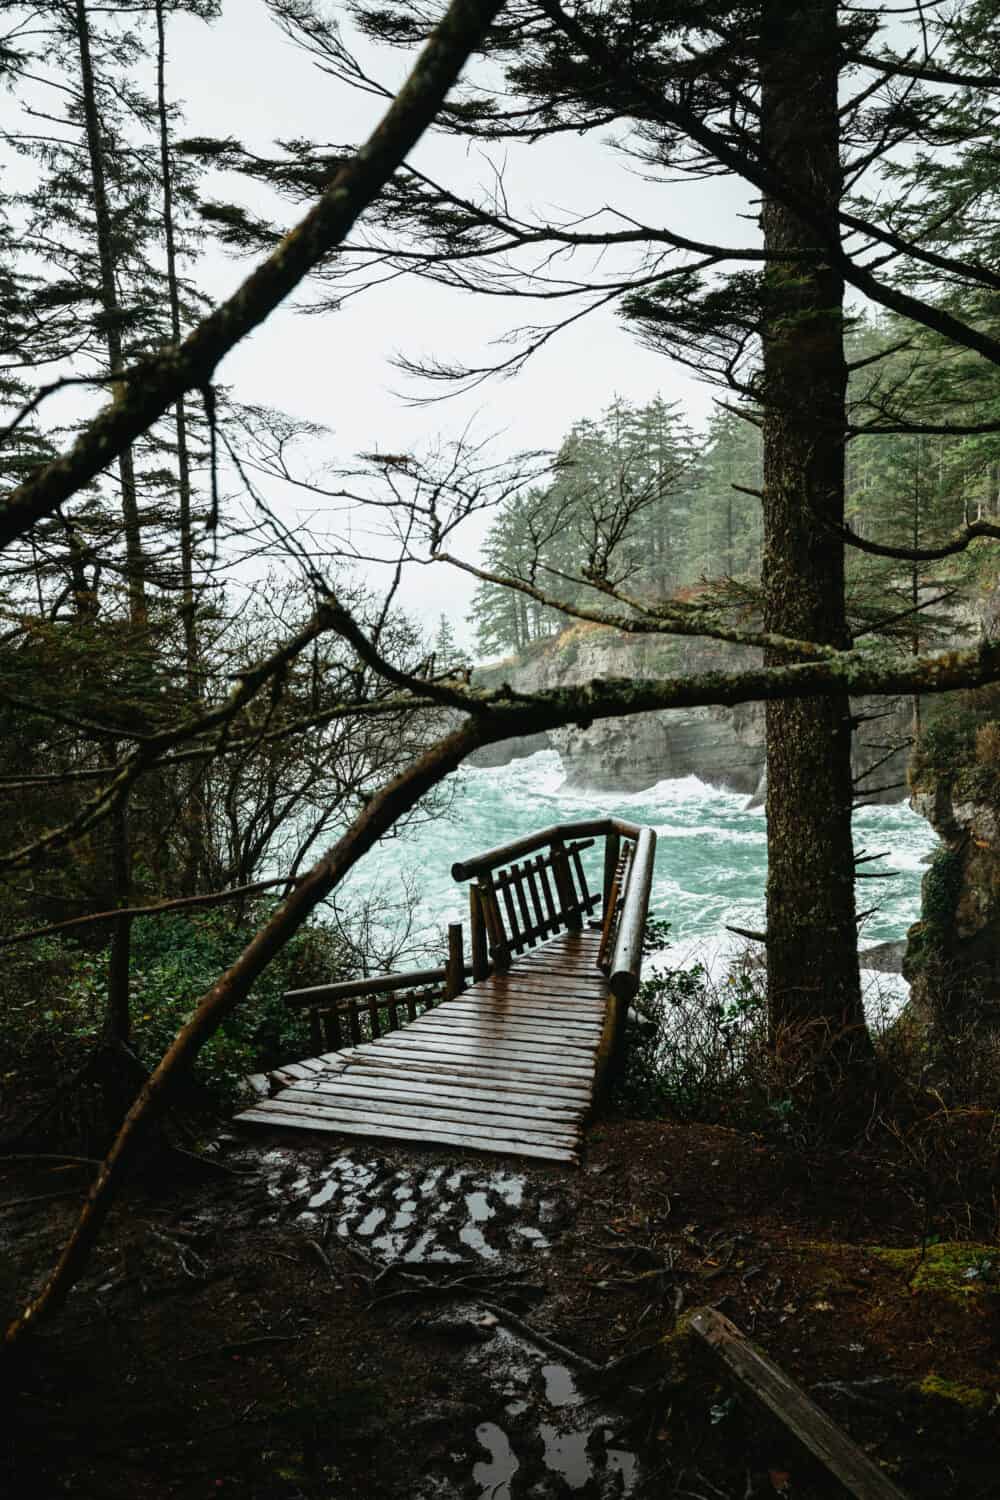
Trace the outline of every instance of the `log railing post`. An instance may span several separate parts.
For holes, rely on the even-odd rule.
[[[479,892],[492,958],[493,968],[498,972],[504,972],[509,969],[511,960],[510,946],[503,923],[492,875],[488,872],[479,880]]]
[[[448,952],[444,996],[447,1001],[464,992],[464,948],[462,923],[449,923],[448,930]]]
[[[606,917],[612,898],[612,889],[615,883],[620,855],[620,836],[616,831],[609,829],[605,836],[602,896],[602,913]]]
[[[554,840],[551,846],[552,867],[560,902],[560,913],[567,929],[579,931],[582,927],[582,920],[566,848],[561,840]]]
[[[474,983],[487,978],[490,971],[486,929],[481,897],[478,886],[474,883],[470,887],[470,940],[472,975]]]

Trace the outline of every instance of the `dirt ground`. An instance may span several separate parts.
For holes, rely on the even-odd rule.
[[[13,1370],[0,1488],[15,1497],[77,1496],[95,1500],[279,1500],[551,1496],[830,1497],[843,1493],[820,1475],[781,1429],[747,1408],[677,1328],[687,1310],[706,1303],[723,1311],[797,1381],[913,1499],[1000,1497],[1000,1246],[977,1242],[957,1205],[928,1206],[906,1164],[885,1155],[811,1155],[721,1130],[618,1120],[591,1130],[583,1169],[572,1172],[468,1155],[369,1148],[302,1135],[225,1132],[213,1147],[214,1166],[136,1183],[116,1211],[83,1282]],[[69,1163],[0,1161],[0,1306],[7,1315],[48,1267],[71,1222],[87,1170]],[[580,1410],[600,1408],[604,1425],[580,1430],[577,1459],[567,1458],[571,1440],[551,1425],[554,1372],[567,1365],[581,1385]],[[500,1439],[515,1457],[504,1467]]]

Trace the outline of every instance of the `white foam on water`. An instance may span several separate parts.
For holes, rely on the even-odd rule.
[[[366,859],[336,896],[346,914],[355,902],[380,890],[397,903],[406,877],[415,884],[419,899],[412,926],[427,940],[442,940],[446,923],[467,920],[468,889],[450,878],[451,863],[546,826],[583,817],[616,815],[654,827],[660,840],[651,901],[651,915],[670,923],[672,944],[667,959],[670,968],[699,960],[715,974],[740,942],[725,931],[727,924],[758,930],[762,925],[766,873],[766,822],[762,808],[748,808],[745,795],[716,789],[696,776],[662,780],[639,792],[599,792],[568,786],[558,753],[548,749],[496,769],[465,767],[451,779],[454,795],[449,813],[382,842]],[[858,883],[858,909],[877,903],[879,910],[865,921],[862,938],[866,945],[901,938],[918,915],[920,882],[937,839],[926,822],[903,803],[859,809],[855,817],[855,843],[869,853],[887,851],[883,860],[864,867],[868,872],[895,872],[896,880]],[[599,888],[601,852],[597,845],[583,855],[592,888]]]

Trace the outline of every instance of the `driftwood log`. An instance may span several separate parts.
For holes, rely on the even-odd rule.
[[[687,1326],[691,1335],[700,1341],[738,1389],[773,1415],[857,1500],[907,1500],[904,1494],[808,1396],[725,1316],[705,1306],[690,1313]]]

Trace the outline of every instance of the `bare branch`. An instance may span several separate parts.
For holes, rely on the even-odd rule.
[[[430,125],[503,0],[453,0],[370,139],[342,166],[313,208],[228,299],[204,319],[180,345],[167,346],[120,376],[117,398],[86,426],[70,450],[37,470],[9,494],[0,509],[0,546],[5,546],[94,478],[189,390],[209,388],[219,363],[241,339],[262,323],[345,236]]]

